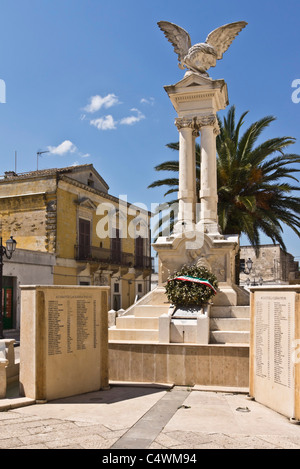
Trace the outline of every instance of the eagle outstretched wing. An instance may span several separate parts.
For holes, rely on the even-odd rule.
[[[165,36],[172,45],[173,45],[174,49],[178,56],[178,60],[180,64],[181,68],[185,68],[181,64],[181,62],[186,55],[191,46],[191,40],[189,34],[182,28],[172,23],[165,21],[161,21],[157,23],[159,27],[164,33]]]
[[[248,23],[241,21],[224,25],[212,31],[208,36],[205,42],[210,45],[213,46],[217,54],[217,59],[221,59],[223,55],[227,50],[235,38],[239,33]]]

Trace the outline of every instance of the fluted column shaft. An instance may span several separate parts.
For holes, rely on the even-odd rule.
[[[195,222],[196,189],[195,170],[195,139],[193,123],[194,119],[182,118],[177,118],[175,123],[179,131],[179,184],[178,199],[179,203],[178,214],[178,223],[182,225],[184,223],[191,223]]]
[[[207,115],[197,119],[196,123],[197,127],[200,131],[201,139],[201,172],[200,197],[200,223],[207,227],[211,227],[212,231],[219,230],[218,229],[218,213],[217,176],[216,143],[216,135],[218,132],[217,120],[215,115]]]

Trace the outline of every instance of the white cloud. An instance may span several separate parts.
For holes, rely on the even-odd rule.
[[[105,108],[109,108],[119,103],[118,97],[114,94],[108,94],[107,96],[103,97],[99,95],[92,96],[89,103],[84,109],[86,112],[93,113],[99,110],[103,107]]]
[[[132,125],[136,123],[145,118],[145,116],[137,109],[134,108],[130,110],[133,112],[136,112],[137,114],[136,116],[134,115],[123,118],[120,120],[120,124],[125,125]]]
[[[84,153],[86,154],[80,154],[81,157],[84,158],[90,157],[90,154],[88,153]]]
[[[97,129],[102,130],[109,130],[116,129],[116,123],[111,115],[107,115],[107,116],[91,120],[90,123],[92,125],[96,127]]]
[[[65,140],[59,145],[57,147],[49,146],[48,147],[49,152],[53,154],[59,155],[63,155],[70,152],[70,153],[74,153],[77,149],[75,145],[70,141],[69,140]]]
[[[143,104],[155,105],[154,104],[154,98],[152,97],[148,98],[150,99],[143,98],[139,101]]]

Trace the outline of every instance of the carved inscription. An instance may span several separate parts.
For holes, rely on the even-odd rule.
[[[98,339],[100,327],[98,316],[99,306],[95,298],[91,295],[58,295],[49,299],[47,304],[48,312],[48,356],[67,354],[72,354],[78,351],[83,351],[89,348],[97,348],[99,342]]]
[[[264,308],[262,302],[258,301],[256,305],[256,326],[255,333],[256,345],[255,349],[256,365],[256,373],[259,377],[270,379],[270,329],[269,325],[270,317],[270,304],[268,304],[267,308]]]
[[[282,290],[284,291],[271,291],[255,292],[255,300],[254,333],[253,337],[254,341],[252,353],[254,366],[253,380],[255,399],[273,409],[285,415],[293,416],[295,391],[294,372],[295,365],[293,357],[293,346],[295,331],[295,292]]]
[[[271,381],[282,386],[291,387],[292,366],[291,359],[291,343],[293,339],[292,334],[293,328],[292,307],[290,299],[285,295],[278,296],[269,294],[256,301],[256,317],[255,340],[255,351],[256,375]]]
[[[61,330],[64,326],[61,320],[61,304],[57,301],[49,301],[48,308],[48,355],[56,355],[62,353],[61,342],[62,335]]]
[[[71,327],[74,320],[74,313],[72,305],[70,301],[71,300],[67,300],[67,353],[73,353],[74,349],[73,348],[73,337]]]
[[[89,337],[88,324],[88,311],[90,303],[90,302],[81,299],[77,301],[77,350],[85,350],[86,348],[86,343]]]
[[[285,301],[284,302],[278,301],[274,301],[274,381],[279,384],[286,386],[290,388],[291,386],[291,341],[292,343],[291,330],[292,325],[291,322],[291,304]]]

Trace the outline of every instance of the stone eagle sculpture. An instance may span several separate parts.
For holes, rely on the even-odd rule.
[[[248,24],[243,21],[236,22],[224,25],[212,31],[207,37],[205,43],[198,43],[192,46],[191,40],[189,34],[182,28],[175,24],[165,21],[161,21],[157,23],[159,27],[164,33],[169,42],[173,45],[174,49],[178,56],[179,68],[183,69],[187,69],[200,74],[208,76],[207,70],[211,67],[216,67],[216,60],[220,60],[238,34]]]

